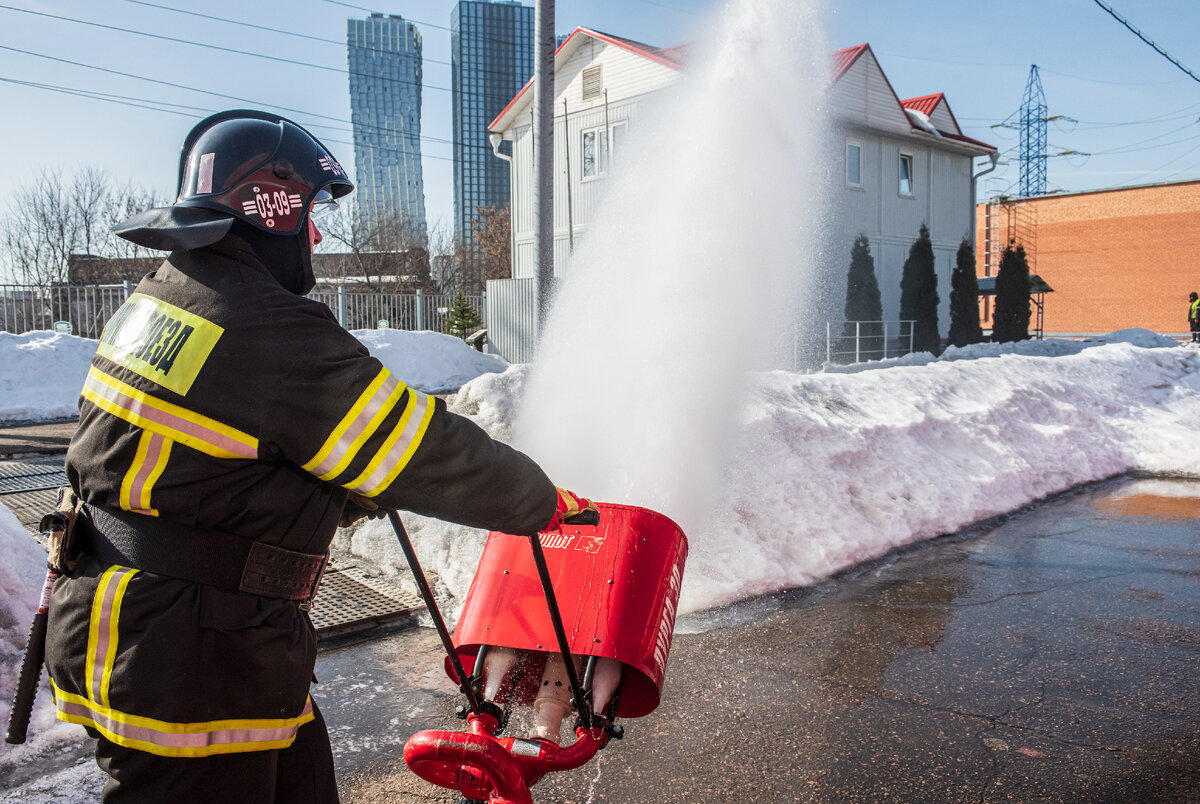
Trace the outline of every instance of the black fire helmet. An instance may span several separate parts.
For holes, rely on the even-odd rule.
[[[113,228],[115,234],[142,246],[164,250],[191,249],[213,244],[227,233],[235,217],[265,232],[282,235],[297,235],[304,225],[311,204],[338,199],[354,189],[343,167],[313,135],[296,123],[275,114],[251,110],[231,110],[212,115],[198,123],[187,136],[182,146],[175,203],[168,207],[145,210]]]

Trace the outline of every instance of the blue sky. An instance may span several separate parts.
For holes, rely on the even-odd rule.
[[[353,163],[345,51],[345,19],[375,11],[399,14],[419,24],[424,40],[423,142],[427,207],[430,224],[451,219],[452,206],[449,86],[451,0],[289,0],[210,0],[202,5],[176,0],[0,0],[0,147],[7,158],[0,188],[9,197],[35,180],[39,170],[98,166],[115,179],[173,193],[179,144],[194,122],[212,111],[242,106],[272,108],[311,128],[347,166]],[[1063,116],[1049,126],[1050,155],[1048,166],[1049,189],[1067,191],[1200,178],[1200,84],[1143,42],[1093,0],[1012,0],[1002,5],[934,0],[826,0],[826,39],[831,50],[869,41],[900,98],[944,92],[966,134],[996,145],[1004,155],[1000,169],[981,181],[980,196],[1016,192],[1018,132],[1014,126],[1031,64],[1038,64],[1050,114]],[[661,47],[695,39],[718,14],[725,0],[557,0],[556,29],[563,34],[581,25]],[[1200,13],[1194,0],[1104,0],[1109,6],[1186,67],[1200,76]]]

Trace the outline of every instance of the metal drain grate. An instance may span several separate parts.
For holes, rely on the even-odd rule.
[[[48,458],[37,458],[15,461],[0,461],[0,495],[7,495],[48,486],[57,487],[66,483],[65,464],[62,455]]]
[[[314,602],[311,618],[322,643],[334,642],[352,636],[376,632],[380,633],[414,625],[416,613],[424,606],[418,597],[393,586],[385,580],[372,576],[355,565],[341,563],[335,557],[328,568]]]

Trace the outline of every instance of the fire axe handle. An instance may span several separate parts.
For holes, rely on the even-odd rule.
[[[9,744],[21,744],[25,742],[45,655],[45,643],[47,626],[49,595],[54,583],[60,573],[53,569],[48,569],[38,608],[33,618],[25,649],[4,741]]]

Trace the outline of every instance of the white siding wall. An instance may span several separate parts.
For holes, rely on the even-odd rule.
[[[561,273],[568,261],[572,236],[577,244],[584,234],[607,184],[605,177],[583,179],[582,174],[582,135],[585,130],[626,123],[626,137],[636,128],[636,119],[649,98],[678,77],[678,70],[587,36],[585,41],[556,72],[554,143],[554,198],[555,274]],[[536,276],[533,222],[533,175],[532,130],[527,107],[522,125],[504,133],[507,138],[513,139],[512,197],[513,201],[513,278]],[[598,98],[583,101],[582,76],[584,68],[600,66],[603,87],[608,90]]]
[[[894,93],[871,53],[863,53],[831,88],[829,94],[829,107],[835,117],[845,125],[867,127],[880,131],[907,134],[912,130],[907,115],[900,106]]]
[[[856,142],[862,149],[861,188],[846,185],[844,163],[839,172],[835,192],[840,226],[834,242],[834,265],[848,270],[852,241],[860,233],[868,236],[882,298],[885,321],[898,319],[902,268],[922,223],[928,226],[935,256],[935,268],[939,281],[939,327],[944,335],[949,329],[950,277],[961,238],[972,235],[973,224],[970,191],[972,157],[948,153],[914,138],[892,138],[861,130],[845,133],[839,153],[844,161],[846,140]],[[911,198],[899,194],[899,157],[902,152],[913,156],[914,192]],[[844,293],[844,273],[840,275],[839,293]]]
[[[930,121],[934,126],[940,130],[958,134],[962,133],[961,132],[950,113],[946,103],[943,101],[938,103],[930,117]]]

